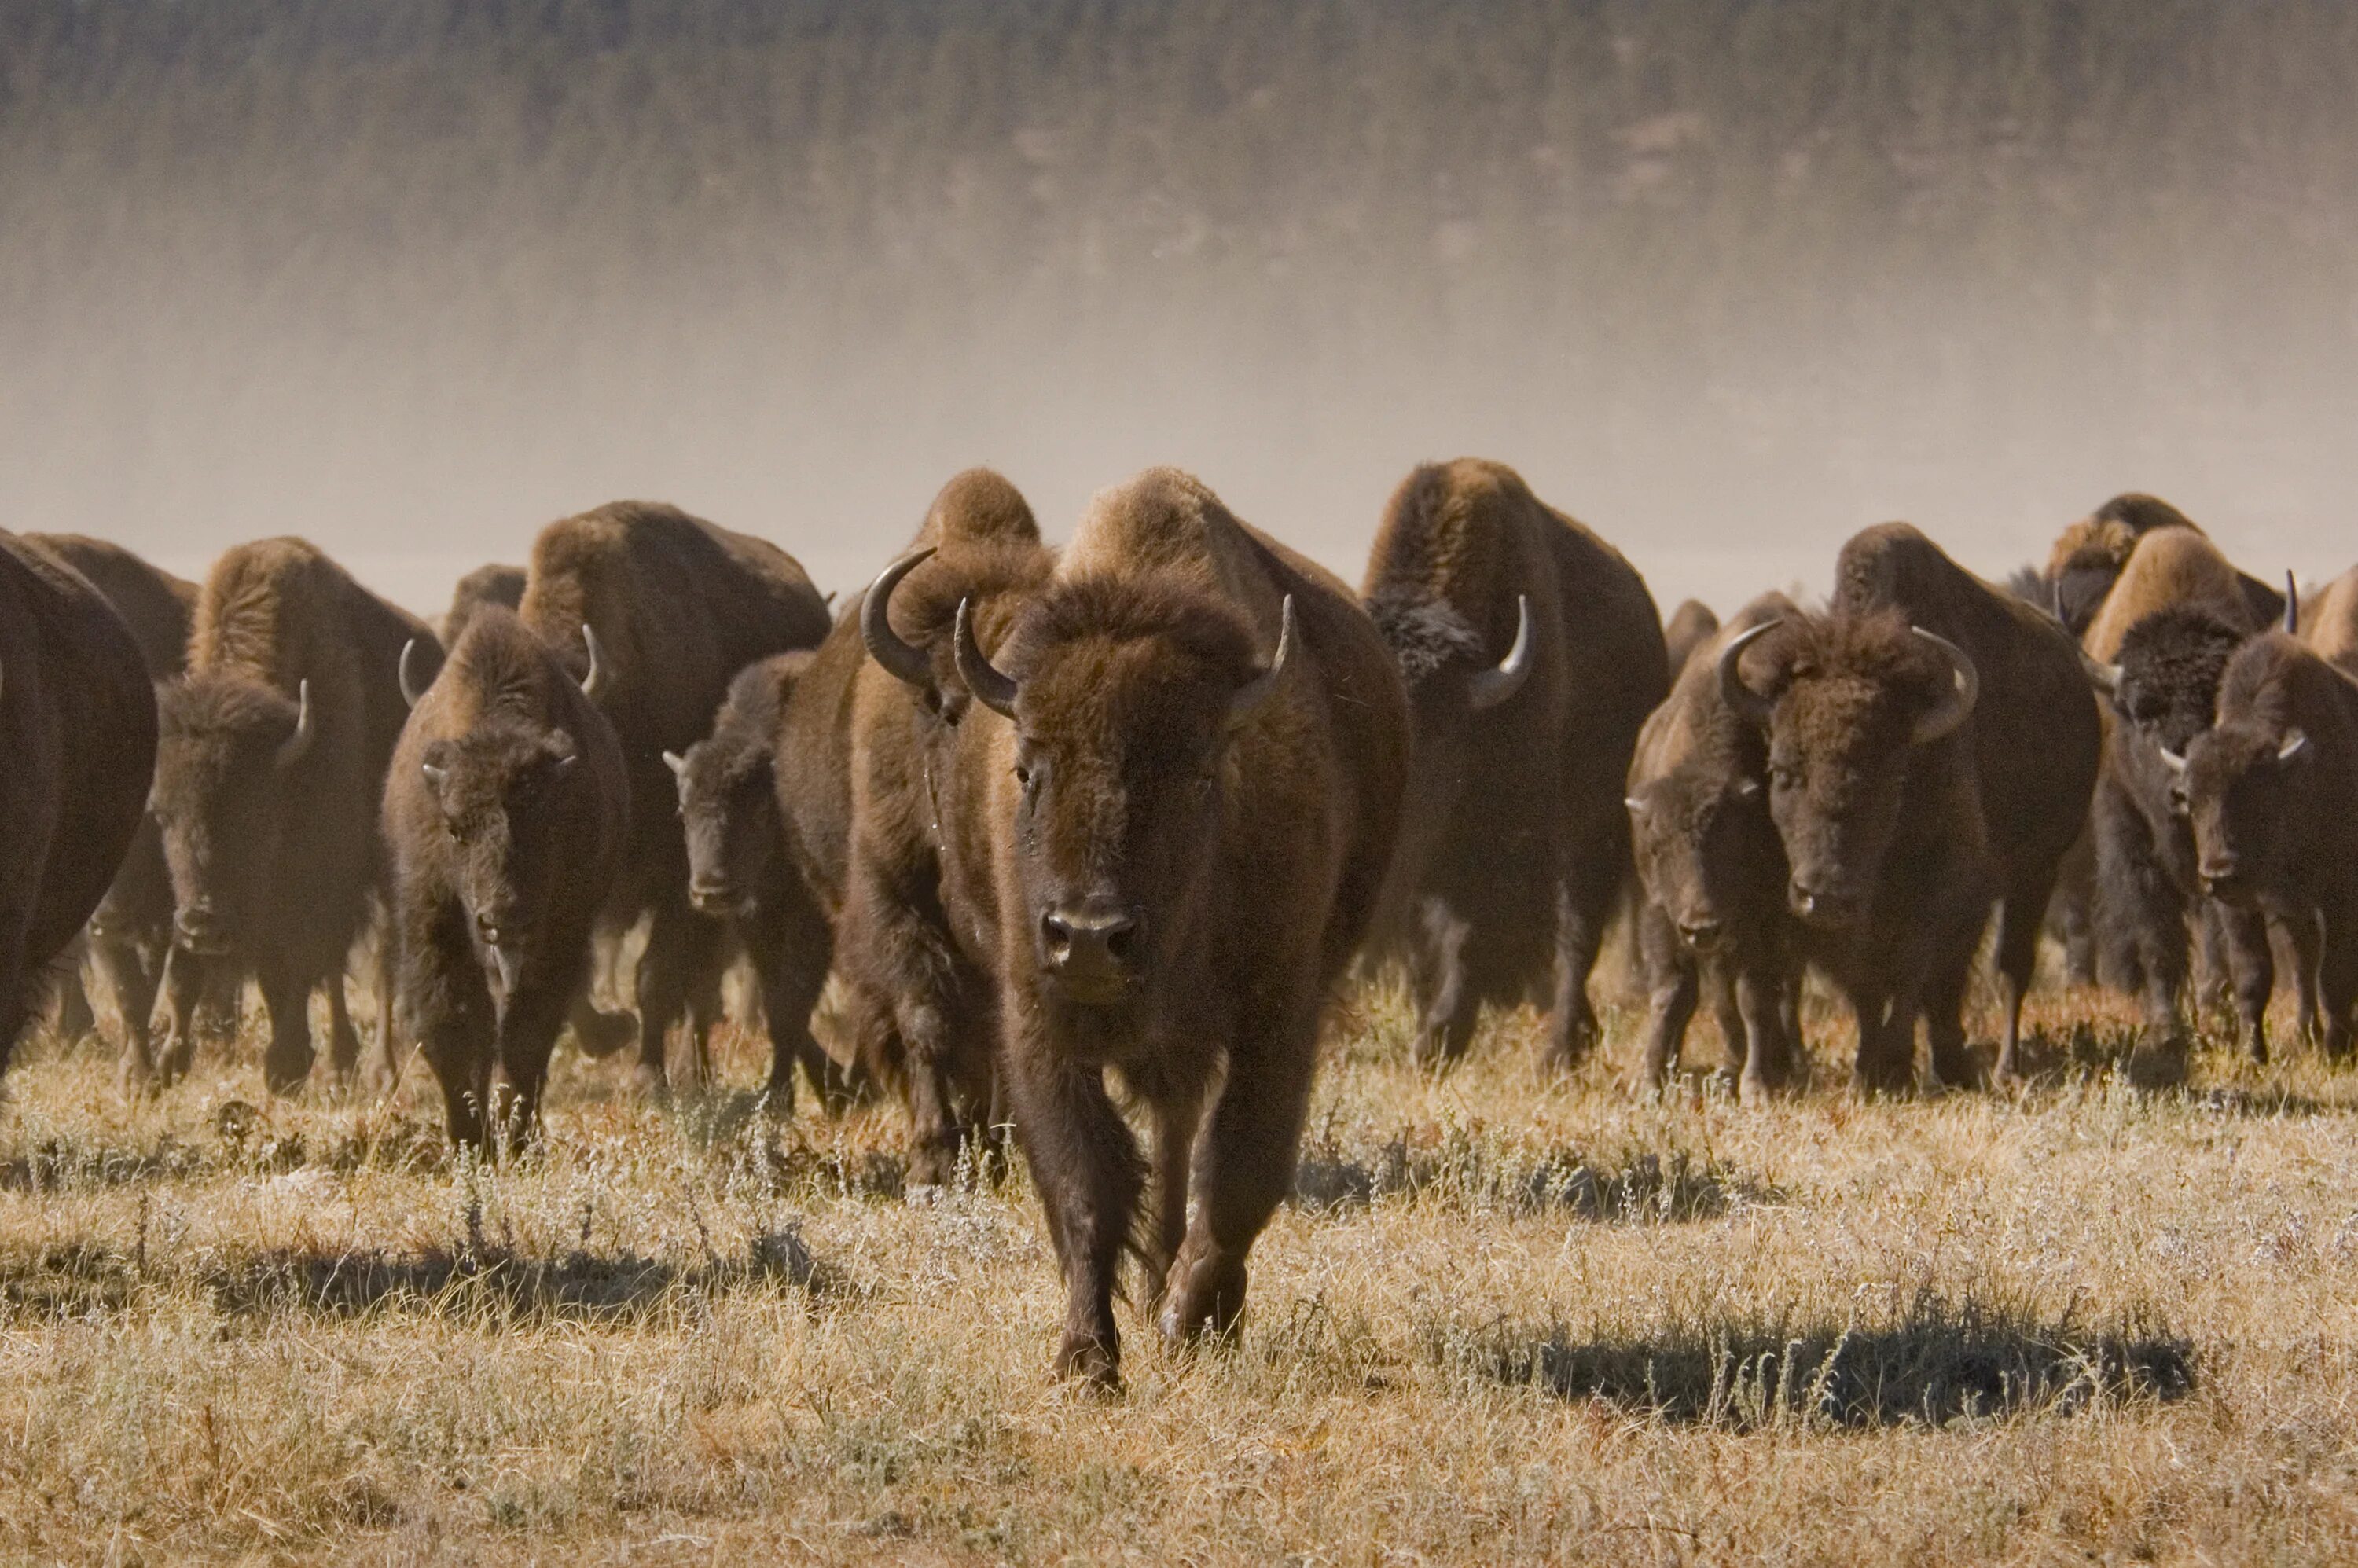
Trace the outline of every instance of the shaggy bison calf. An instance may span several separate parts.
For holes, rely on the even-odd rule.
[[[450,1139],[482,1146],[501,1132],[522,1137],[533,1127],[551,1048],[586,980],[593,924],[614,880],[629,812],[628,784],[613,730],[551,650],[503,607],[485,606],[475,613],[439,677],[421,696],[402,734],[384,798],[384,837],[392,848],[394,925],[398,963],[396,1022],[402,1038],[418,1043],[443,1091]]]
[[[955,859],[989,864],[1000,954],[1001,1067],[1068,1291],[1058,1370],[1107,1382],[1118,1379],[1120,1338],[1111,1301],[1123,1249],[1141,1251],[1165,1337],[1182,1342],[1233,1329],[1246,1303],[1248,1250],[1290,1186],[1324,1005],[1363,939],[1394,847],[1409,748],[1406,700],[1389,650],[1343,583],[1235,519],[1206,487],[1174,470],[1152,470],[1094,501],[1050,586],[1022,610],[996,655],[985,654],[961,613],[954,649],[966,686],[992,714],[958,750],[961,797],[978,803]],[[1151,1175],[1105,1082],[1110,1069],[1144,1106],[1155,1131]]]

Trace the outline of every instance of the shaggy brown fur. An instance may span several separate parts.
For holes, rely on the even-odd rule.
[[[344,965],[384,871],[378,816],[386,765],[408,712],[396,673],[405,643],[417,642],[424,676],[438,668],[441,646],[423,622],[370,592],[310,543],[282,537],[233,547],[216,562],[200,596],[186,676],[163,687],[155,801],[175,895],[178,945],[258,979],[272,1023],[265,1076],[274,1092],[289,1092],[308,1076],[314,1056],[308,1006],[312,989],[325,985],[331,1007],[331,1060],[340,1076],[352,1072],[360,1046],[344,1000]],[[194,1042],[169,1035],[157,1066],[168,1077],[186,1069]],[[283,752],[297,730],[300,694],[308,683],[314,735],[297,755]],[[390,1071],[389,1041],[374,1072]]]
[[[468,573],[455,586],[451,601],[441,622],[440,633],[445,648],[454,648],[475,612],[487,605],[496,605],[514,610],[519,606],[528,579],[524,567],[489,563]]]
[[[81,930],[114,881],[140,822],[157,744],[155,697],[138,644],[99,592],[81,576],[14,535],[0,532],[0,752],[8,761],[0,770],[0,849],[6,865],[0,878],[0,1071],[4,1071],[25,1023],[37,979]]]
[[[2304,595],[2300,608],[2299,634],[2302,642],[2321,659],[2353,676],[2358,677],[2358,568],[2336,577],[2321,589]]]
[[[1963,570],[1912,525],[1893,523],[1864,530],[1845,544],[1837,559],[1832,611],[1838,616],[1860,616],[1888,610],[1961,647],[1980,675],[1980,698],[1968,722],[1983,825],[2000,904],[1996,953],[2003,1013],[1996,1075],[2002,1082],[2017,1073],[2021,1007],[2035,968],[2038,938],[2061,865],[2082,831],[2101,757],[2102,724],[2074,647],[2050,617],[2010,593]],[[1970,959],[1940,979],[1925,999],[1941,1075],[1952,1082],[1964,1072],[1961,1014],[1970,974]]]
[[[442,1089],[450,1139],[480,1145],[533,1130],[550,1049],[587,978],[591,932],[615,877],[630,814],[622,757],[611,727],[549,648],[503,606],[479,606],[444,672],[408,716],[384,795],[384,832],[392,850],[400,1037],[418,1043]]]
[[[159,835],[151,814],[145,813],[114,882],[93,914],[85,935],[90,967],[122,1023],[120,1048],[127,1083],[135,1083],[152,1058],[150,1019],[170,956],[174,902]],[[152,680],[166,681],[183,672],[198,588],[114,544],[73,535],[28,534],[22,537],[82,574],[123,621],[139,647]],[[68,976],[61,1016],[95,1022],[78,969]],[[173,1027],[185,1033],[189,1022],[182,1017]]]
[[[1936,989],[1967,969],[2000,880],[1985,827],[1969,724],[1920,743],[1912,739],[1919,722],[1953,698],[1952,665],[1894,609],[1789,617],[1736,662],[1740,684],[1768,703],[1769,806],[1788,863],[1790,894],[1809,954],[1849,1000],[1858,1025],[1857,1082],[1868,1089],[1904,1090],[1914,1082],[1915,1020],[1923,1012],[1932,1022],[1935,1066],[1948,1076],[1962,1043],[1953,1033],[1954,1010],[1927,1006]]]
[[[2202,531],[2179,509],[2155,496],[2132,492],[2114,497],[2089,517],[2069,526],[2060,535],[2050,553],[2046,579],[2053,601],[2050,607],[2075,637],[2085,637],[2137,544],[2149,534],[2181,528],[2201,536]],[[2267,584],[2247,576],[2239,579],[2251,614],[2262,623],[2281,616],[2283,598]]]
[[[2326,1051],[2337,1059],[2350,1051],[2353,1007],[2358,1004],[2358,838],[2354,840],[2347,805],[2358,792],[2358,686],[2288,634],[2273,631],[2251,639],[2235,653],[2221,679],[2214,726],[2191,741],[2182,781],[2202,885],[2212,896],[2257,906],[2287,923],[2315,923],[2321,932],[2317,986]]]
[[[1692,598],[1681,602],[1663,626],[1668,671],[1673,682],[1685,667],[1695,649],[1714,637],[1722,627],[1717,616],[1708,606]]]
[[[687,1018],[697,1063],[705,1061],[705,1035],[717,1018],[725,950],[721,928],[688,903],[687,855],[674,809],[676,786],[663,753],[685,751],[705,733],[736,672],[767,655],[817,646],[831,626],[824,601],[795,559],[766,541],[720,528],[664,503],[619,502],[546,525],[535,540],[519,615],[579,676],[588,671],[583,625],[593,627],[601,648],[603,687],[596,698],[621,742],[633,810],[623,863],[606,917],[610,929],[624,929],[644,915],[651,923],[637,972],[640,1082],[653,1088],[666,1081],[665,1044],[670,1026]]]
[[[1142,1251],[1166,1337],[1232,1331],[1245,1304],[1248,1250],[1290,1185],[1324,1005],[1366,935],[1396,842],[1409,742],[1406,700],[1390,652],[1343,583],[1241,523],[1191,476],[1159,468],[1095,499],[1048,589],[1022,611],[998,655],[1015,684],[1012,723],[976,708],[957,753],[961,797],[980,806],[954,820],[953,884],[981,858],[992,870],[989,910],[999,939],[1003,1072],[1068,1291],[1059,1371],[1109,1381],[1119,1377],[1114,1274],[1125,1244]],[[1140,1214],[1149,1173],[1105,1083],[1109,1068],[1143,1105],[1155,1131],[1150,1215]],[[1282,600],[1293,598],[1296,628],[1286,667],[1266,689],[1253,683],[1280,634]],[[1264,699],[1237,717],[1231,703],[1249,687]]]
[[[899,582],[886,611],[895,635],[925,654],[929,671],[922,684],[906,684],[872,660],[861,667],[855,694],[851,753],[852,834],[838,945],[838,967],[877,1012],[860,1026],[882,1044],[877,1058],[902,1093],[911,1116],[911,1175],[925,1183],[945,1181],[996,1098],[992,1054],[995,949],[975,935],[979,922],[945,881],[942,845],[946,824],[974,808],[950,796],[951,755],[972,699],[956,673],[951,633],[958,604],[968,601],[988,653],[1019,608],[1045,586],[1055,567],[1026,503],[1007,480],[989,470],[969,470],[944,485],[913,546],[936,551]]]
[[[1467,1048],[1480,1005],[1543,998],[1551,1008],[1543,1053],[1552,1065],[1567,1067],[1585,1054],[1598,1035],[1585,985],[1612,906],[1631,874],[1628,818],[1620,799],[1639,727],[1668,689],[1668,665],[1658,611],[1640,577],[1610,545],[1536,498],[1515,471],[1495,462],[1466,460],[1416,469],[1393,494],[1372,549],[1362,596],[1406,680],[1416,737],[1400,858],[1386,903],[1388,936],[1403,950],[1420,1012],[1419,1059],[1453,1060]],[[1530,602],[1533,664],[1524,683],[1499,705],[1477,711],[1469,697],[1474,677],[1500,665],[1517,633],[1519,595]]]
[[[1637,926],[1650,998],[1642,1081],[1659,1085],[1671,1071],[1704,985],[1708,984],[1740,1090],[1747,1102],[1762,1098],[1791,1075],[1797,1044],[1789,1018],[1798,1000],[1797,942],[1784,897],[1788,872],[1766,795],[1767,757],[1761,732],[1729,708],[1719,688],[1716,658],[1727,637],[1799,612],[1783,593],[1770,593],[1745,607],[1724,630],[1705,638],[1641,731],[1627,784],[1636,862],[1642,887]]]

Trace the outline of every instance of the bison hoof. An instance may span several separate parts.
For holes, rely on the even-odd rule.
[[[1768,1105],[1775,1096],[1776,1088],[1764,1075],[1747,1072],[1739,1079],[1738,1089],[1740,1102],[1744,1107],[1756,1108]]]
[[[1061,1379],[1078,1382],[1102,1391],[1112,1391],[1120,1386],[1118,1341],[1095,1336],[1067,1334],[1055,1355],[1054,1366],[1055,1375]]]
[[[2158,1091],[2183,1086],[2189,1076],[2188,1050],[2182,1039],[2142,1040],[2131,1052],[2124,1074],[2132,1087],[2144,1091]]]
[[[1937,1082],[1945,1087],[1961,1088],[1978,1087],[1986,1080],[1986,1075],[1978,1052],[1963,1041],[1936,1043],[1931,1051],[1932,1072]]]

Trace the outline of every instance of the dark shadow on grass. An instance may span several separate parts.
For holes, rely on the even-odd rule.
[[[1347,1152],[1329,1141],[1305,1146],[1297,1164],[1293,1201],[1312,1212],[1342,1210],[1392,1197],[1408,1197],[1466,1207],[1527,1215],[1559,1214],[1601,1223],[1683,1223],[1719,1218],[1741,1204],[1779,1202],[1780,1195],[1770,1185],[1681,1151],[1586,1157],[1569,1150],[1491,1149],[1471,1139],[1452,1138],[1433,1148],[1412,1148],[1405,1138],[1396,1138],[1373,1152]]]
[[[1532,1329],[1502,1325],[1470,1335],[1436,1336],[1436,1353],[1445,1360],[1502,1383],[1535,1387],[1563,1399],[1600,1399],[1665,1421],[1750,1430],[1782,1425],[1857,1428],[1946,1424],[2040,1413],[2072,1414],[2097,1401],[2181,1399],[2194,1386],[2195,1355],[2190,1342],[2142,1317],[2099,1328],[1974,1298],[1953,1301],[1927,1292],[1887,1325],[1839,1327],[1823,1324],[1703,1323],[1653,1337],[1583,1337],[1559,1325]]]

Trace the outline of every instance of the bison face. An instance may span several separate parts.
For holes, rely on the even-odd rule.
[[[1171,978],[1174,956],[1201,947],[1218,866],[1225,804],[1238,787],[1230,742],[1277,687],[1294,640],[1293,601],[1286,600],[1276,665],[1256,670],[1243,628],[1226,611],[1195,601],[1175,605],[1110,583],[1071,585],[1019,630],[1021,682],[997,672],[975,646],[965,611],[957,623],[960,677],[979,699],[1013,719],[1011,843],[1018,901],[1035,971],[1049,997],[1069,1007],[1096,1011],[1137,1006],[1152,980]]]
[[[1628,798],[1637,865],[1649,894],[1661,906],[1688,946],[1700,954],[1716,950],[1734,929],[1755,925],[1779,904],[1783,883],[1782,857],[1761,784],[1756,779],[1673,775],[1653,781]]]
[[[561,732],[500,725],[427,746],[420,764],[446,839],[455,888],[470,920],[472,939],[486,968],[499,976],[503,992],[512,990],[520,974],[539,957],[536,940],[568,857],[585,852],[573,800],[579,786],[579,754],[572,738]]]
[[[2198,871],[2205,893],[2231,903],[2249,904],[2265,890],[2299,879],[2287,825],[2310,757],[2307,735],[2296,729],[2279,732],[2246,723],[2224,724],[2198,737],[2182,762],[2173,762],[2195,840]]]
[[[304,806],[299,768],[315,733],[308,684],[296,702],[257,681],[203,675],[165,685],[158,693],[159,734],[152,803],[168,868],[175,903],[175,940],[193,954],[218,955],[257,933],[279,889],[277,863],[288,819]]]
[[[689,898],[699,912],[714,917],[749,918],[757,911],[759,893],[774,873],[784,853],[771,763],[758,748],[729,746],[715,739],[692,746],[684,757],[665,753],[676,779],[689,866]]]

